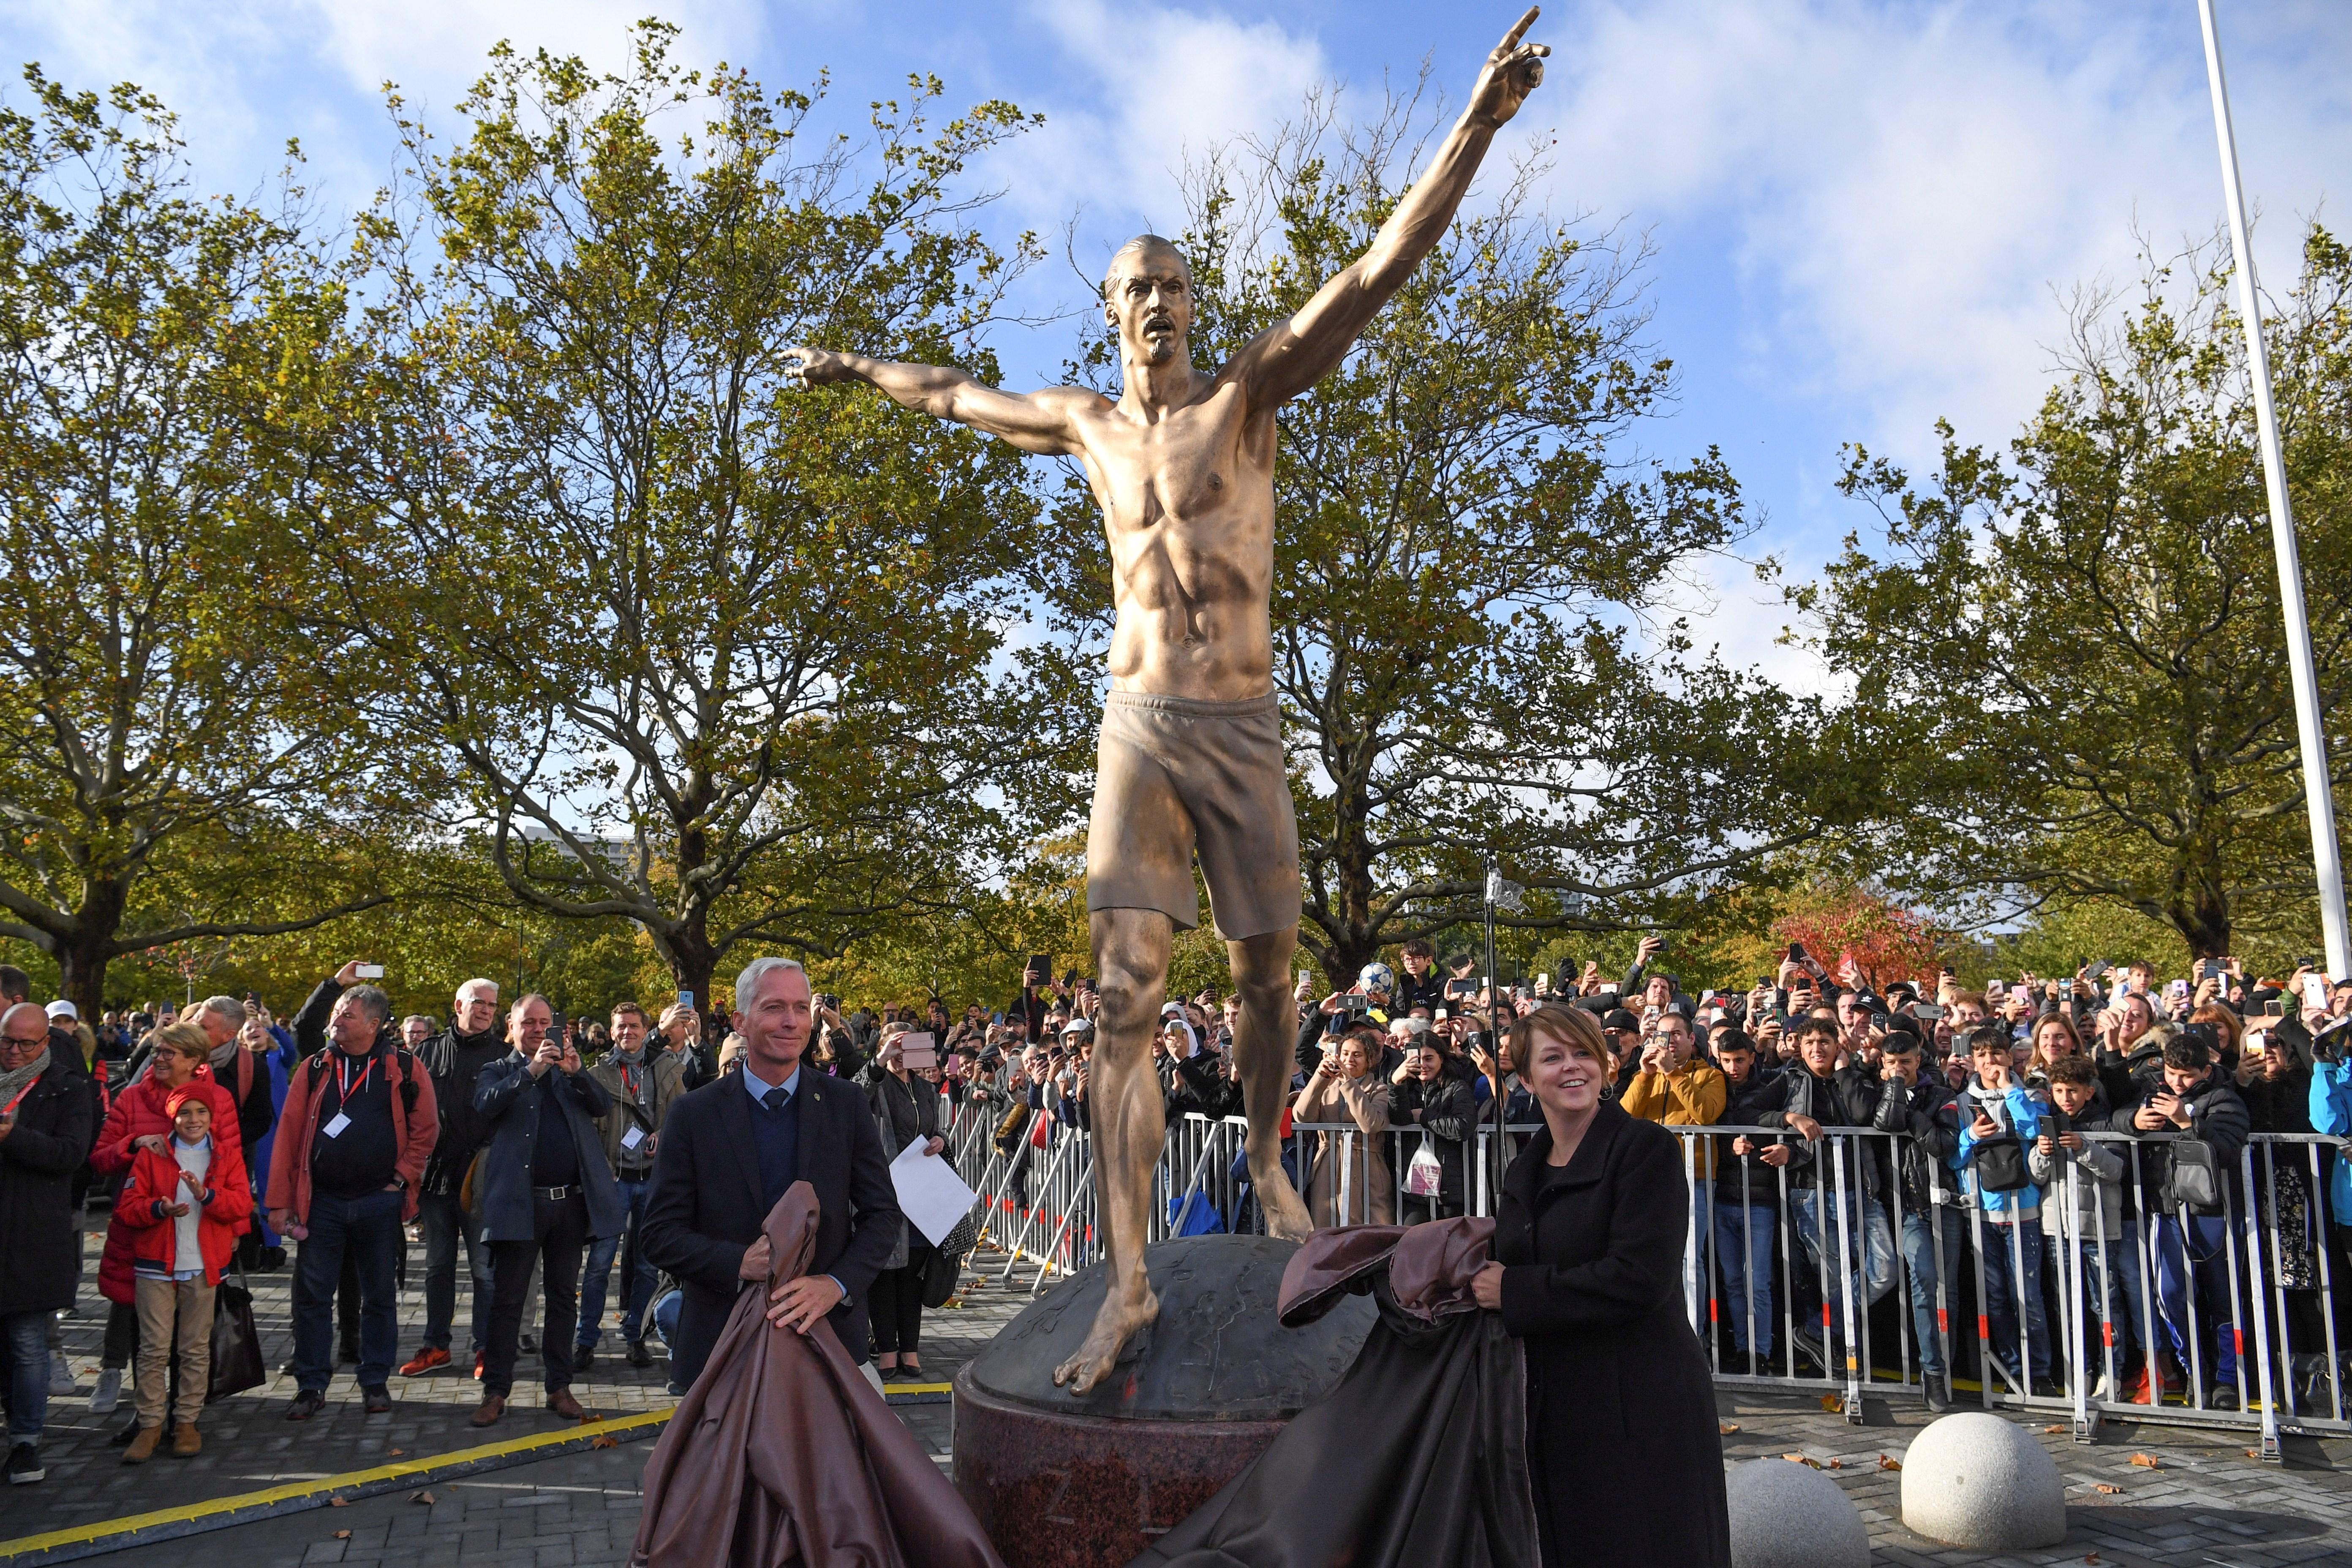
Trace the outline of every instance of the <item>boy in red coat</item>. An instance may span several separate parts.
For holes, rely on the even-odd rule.
[[[196,1424],[209,1384],[211,1339],[216,1289],[237,1237],[250,1223],[251,1194],[238,1143],[211,1136],[213,1108],[208,1098],[189,1086],[173,1090],[165,1102],[173,1131],[165,1150],[140,1147],[116,1202],[113,1222],[129,1231],[141,1332],[135,1381],[139,1430],[124,1455],[124,1463],[140,1464],[152,1456],[161,1439],[170,1358],[176,1344],[181,1365],[173,1447],[174,1457],[192,1457],[202,1449]]]

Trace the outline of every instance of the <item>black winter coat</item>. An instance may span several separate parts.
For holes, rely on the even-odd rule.
[[[462,1035],[450,1026],[426,1043],[418,1055],[432,1079],[441,1119],[435,1149],[427,1162],[422,1185],[423,1193],[453,1197],[460,1192],[466,1173],[478,1148],[488,1137],[488,1126],[474,1108],[474,1094],[484,1068],[505,1058],[512,1050],[496,1025],[478,1035]]]
[[[1432,1150],[1442,1164],[1440,1200],[1450,1206],[1465,1203],[1467,1144],[1478,1120],[1475,1092],[1470,1083],[1448,1072],[1429,1082],[1410,1076],[1391,1089],[1390,1118],[1392,1128],[1416,1128],[1430,1134]],[[1419,1146],[1419,1140],[1407,1135],[1398,1142],[1394,1170],[1402,1182],[1404,1165]]]
[[[80,1066],[78,1048],[69,1058],[52,1050],[51,1064],[29,1087],[16,1106],[14,1130],[0,1143],[0,1314],[59,1310],[73,1305],[79,1271],[79,1253],[73,1204],[74,1176],[87,1160],[96,1134],[90,1084]]]
[[[1549,1167],[1549,1129],[1533,1136],[1506,1173],[1494,1252],[1504,1267],[1501,1310],[1506,1328],[1525,1342],[1528,1459],[1545,1566],[1727,1568],[1730,1555],[1721,1444],[1708,1366],[1684,1311],[1681,1274],[1690,1206],[1680,1142],[1665,1127],[1632,1119],[1615,1101],[1604,1101],[1567,1167]]]

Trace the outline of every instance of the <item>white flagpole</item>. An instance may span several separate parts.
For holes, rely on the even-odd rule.
[[[2239,307],[2248,343],[2250,374],[2274,546],[2328,971],[2336,978],[2352,977],[2352,938],[2347,938],[2345,896],[2326,744],[2319,709],[2314,655],[2260,314],[2255,274],[2212,0],[2198,0],[2233,253]]]

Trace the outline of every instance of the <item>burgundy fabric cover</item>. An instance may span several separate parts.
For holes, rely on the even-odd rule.
[[[682,1400],[647,1461],[643,1515],[630,1561],[662,1568],[1003,1568],[964,1500],[842,1347],[829,1321],[820,1320],[806,1336],[767,1321],[767,1290],[806,1271],[814,1247],[819,1206],[811,1184],[802,1181],[790,1187],[763,1222],[774,1262],[767,1289],[745,1289],[697,1382]]]

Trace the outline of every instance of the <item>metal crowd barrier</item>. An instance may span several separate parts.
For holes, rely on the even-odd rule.
[[[1975,1403],[2046,1412],[2087,1442],[2105,1418],[2241,1428],[2258,1435],[2262,1458],[2279,1458],[2282,1434],[2352,1435],[2336,1318],[2334,1226],[2325,1205],[2328,1165],[2348,1141],[2318,1134],[2257,1134],[2242,1153],[2219,1215],[2154,1215],[2137,1152],[2165,1141],[2101,1131],[2082,1136],[2125,1153],[2125,1174],[2113,1193],[2065,1159],[2030,1221],[2008,1223],[1960,1191],[1948,1165],[1935,1203],[1914,1205],[1900,1169],[1910,1138],[1862,1128],[1828,1128],[1810,1145],[1777,1128],[1669,1126],[1682,1143],[1693,1198],[1682,1281],[1685,1304],[1718,1383],[1836,1392],[1850,1421],[1863,1421],[1865,1397],[1921,1393],[1927,1335],[1958,1404],[1970,1391],[1961,1363],[1973,1361]],[[992,1144],[1008,1100],[997,1098],[957,1105],[949,1139],[959,1170],[982,1195],[985,1242],[1003,1253],[1003,1282],[1026,1265],[1030,1295],[1098,1257],[1090,1138],[1052,1106],[1043,1147],[1024,1132],[1009,1154]],[[1495,1129],[1435,1152],[1464,1158],[1460,1203],[1448,1208],[1404,1191],[1418,1128],[1369,1134],[1353,1123],[1293,1123],[1285,1170],[1320,1225],[1494,1213]],[[1149,1239],[1204,1229],[1264,1232],[1243,1156],[1244,1120],[1172,1115],[1154,1176]],[[2136,1348],[2157,1391],[2154,1405],[2126,1399],[2123,1366]],[[1785,1141],[1799,1151],[1788,1165],[1765,1165],[1759,1149]],[[1503,1163],[1538,1125],[1507,1128]],[[2158,1364],[2157,1346],[2176,1352],[2183,1385]],[[1759,1152],[1732,1153],[1743,1135]]]

